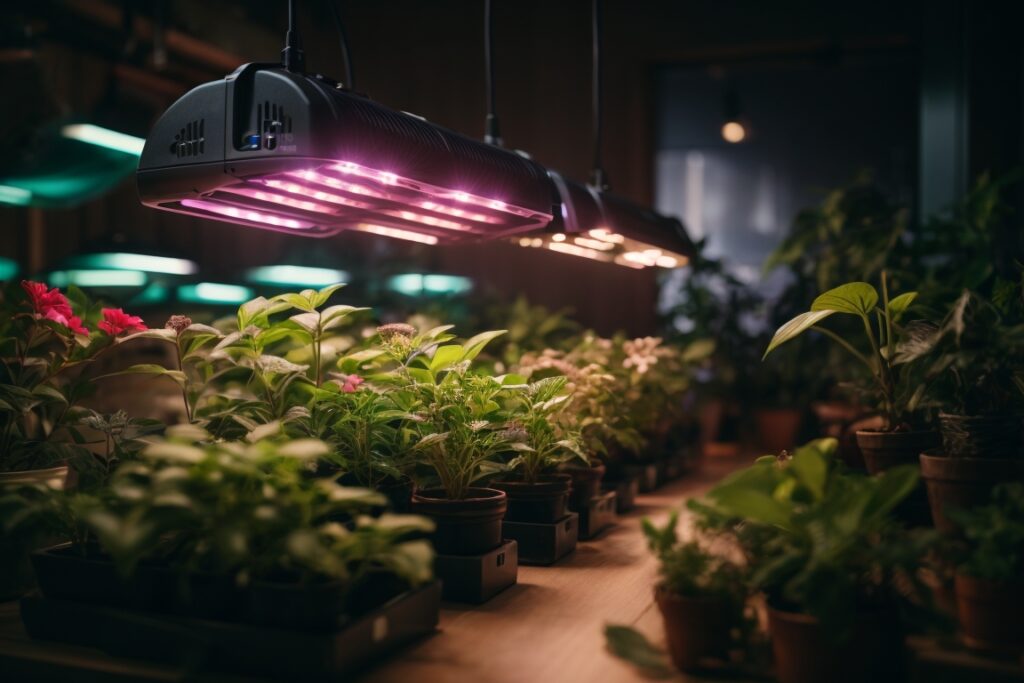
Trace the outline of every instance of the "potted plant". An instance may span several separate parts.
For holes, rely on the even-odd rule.
[[[434,545],[440,555],[479,555],[501,546],[501,522],[507,508],[507,497],[504,491],[473,485],[502,468],[498,456],[509,447],[502,398],[514,389],[514,382],[471,372],[470,366],[489,341],[504,331],[484,332],[461,343],[448,343],[452,338],[445,325],[420,333],[407,324],[390,324],[377,329],[386,355],[398,364],[377,380],[395,385],[393,398],[405,413],[404,424],[416,432],[411,454],[418,468],[413,475],[417,485],[410,509],[435,521]]]
[[[902,464],[918,465],[918,455],[938,444],[938,433],[920,427],[918,412],[924,389],[911,358],[901,353],[906,338],[900,320],[916,297],[916,291],[889,298],[887,275],[882,273],[882,298],[873,286],[864,282],[849,283],[826,292],[815,299],[809,312],[798,315],[777,330],[765,352],[765,358],[776,348],[809,330],[819,332],[842,348],[866,370],[870,379],[864,394],[877,404],[883,425],[879,430],[859,430],[856,435],[869,473],[876,474]],[[840,334],[822,326],[821,322],[837,313],[859,319],[868,350],[862,350],[850,341],[851,334]],[[927,502],[922,488],[903,509],[903,513],[914,523],[928,523]]]
[[[796,449],[792,456],[760,458],[754,466],[733,474],[711,489],[703,501],[691,501],[690,507],[712,522],[733,530],[750,568],[753,585],[765,594],[777,676],[785,683],[843,680],[877,680],[892,677],[901,667],[903,645],[899,614],[908,585],[925,594],[916,579],[916,566],[932,538],[926,534],[910,535],[895,522],[891,511],[916,487],[917,473],[913,467],[895,467],[873,478],[843,473],[834,460],[835,440],[825,438]]]
[[[692,671],[700,668],[710,659],[727,660],[733,641],[733,631],[741,627],[746,596],[745,578],[742,569],[736,564],[707,550],[696,540],[681,543],[677,536],[678,511],[673,511],[664,527],[658,528],[648,519],[642,520],[642,527],[650,548],[658,559],[660,579],[655,590],[655,598],[663,620],[669,652],[676,667],[682,671]]]
[[[565,415],[571,396],[566,393],[566,378],[557,376],[530,382],[525,389],[510,396],[508,411],[509,422],[504,431],[507,447],[514,456],[505,463],[506,471],[490,484],[507,494],[508,508],[505,517],[508,521],[534,523],[552,523],[564,518],[572,481],[568,475],[557,472],[559,467],[575,460],[587,464],[580,446],[579,430],[566,422]]]
[[[944,513],[948,507],[971,508],[985,503],[994,486],[1001,482],[1024,479],[1024,460],[1022,456],[1022,427],[1024,423],[1024,363],[1020,360],[1024,342],[1024,323],[1013,324],[1011,307],[986,301],[976,294],[965,291],[942,322],[936,326],[924,324],[916,326],[913,344],[908,344],[903,356],[928,360],[929,392],[931,400],[940,407],[939,421],[943,450],[921,453],[920,460],[936,527],[945,532],[955,532],[956,526]]]
[[[1002,650],[1019,653],[1024,651],[1024,635],[1020,627],[1020,616],[1024,607],[1024,483],[1014,482],[997,485],[992,492],[990,503],[970,510],[951,508],[946,513],[962,530],[965,543],[955,578],[955,590],[958,616],[964,641],[968,646],[989,650]]]
[[[241,620],[287,628],[336,629],[339,617],[366,608],[365,592],[378,589],[378,573],[399,579],[402,586],[419,585],[431,578],[432,553],[426,542],[409,537],[433,529],[428,520],[407,516],[367,517],[369,510],[381,503],[379,495],[364,489],[347,489],[329,479],[309,477],[309,466],[329,448],[317,440],[282,440],[280,434],[247,442],[211,442],[211,435],[195,426],[168,428],[168,439],[148,446],[137,461],[118,467],[108,487],[92,494],[69,494],[65,507],[72,511],[68,532],[75,542],[34,554],[33,562],[44,596],[230,621]],[[393,582],[385,594],[376,594],[378,605],[394,595]]]

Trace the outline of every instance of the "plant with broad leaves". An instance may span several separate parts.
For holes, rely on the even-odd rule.
[[[701,500],[691,500],[687,505],[701,517],[703,525],[734,534],[750,568],[753,585],[764,591],[773,607],[815,615],[834,635],[842,637],[853,624],[857,610],[897,606],[911,609],[914,602],[926,599],[927,592],[916,574],[922,557],[935,540],[933,533],[909,533],[895,522],[891,512],[917,485],[918,473],[912,465],[894,468],[875,478],[844,473],[833,457],[837,444],[833,438],[811,441],[790,455],[764,456],[752,466],[726,477]]]
[[[1017,482],[1004,482],[994,488],[989,504],[970,509],[947,509],[946,514],[960,526],[965,541],[954,548],[954,557],[958,562],[960,572],[973,577],[994,581],[1020,582],[1024,574],[1024,484]]]
[[[311,466],[328,452],[328,445],[313,439],[285,440],[255,436],[249,442],[211,442],[212,435],[193,425],[169,428],[167,439],[148,446],[137,461],[121,465],[103,494],[74,501],[74,507],[84,525],[126,576],[141,562],[155,562],[184,572],[210,572],[234,577],[240,585],[254,579],[309,581],[327,578],[344,581],[351,592],[359,589],[362,581],[375,572],[387,572],[415,585],[431,579],[432,552],[428,543],[411,537],[433,530],[430,522],[420,517],[385,514],[375,518],[368,513],[384,504],[383,497],[369,490],[342,487],[331,479],[311,477]]]
[[[508,424],[503,431],[509,450],[515,455],[505,464],[509,469],[516,472],[527,482],[536,483],[541,475],[555,470],[560,465],[575,460],[586,466],[589,462],[581,448],[579,428],[566,418],[566,409],[571,398],[566,392],[566,377],[550,377],[527,384],[522,391],[513,391],[507,401]]]
[[[90,458],[84,444],[74,428],[83,413],[78,406],[93,390],[92,384],[83,374],[84,368],[100,354],[113,346],[117,337],[130,329],[146,329],[141,320],[118,309],[103,309],[88,300],[80,290],[71,287],[66,295],[39,282],[23,281],[20,286],[10,285],[0,294],[0,471],[18,471],[52,466],[63,461],[87,464]],[[89,326],[98,326],[100,331],[90,331]]]
[[[849,283],[823,293],[814,300],[810,310],[795,317],[777,330],[764,353],[765,358],[776,348],[810,330],[821,333],[846,351],[871,374],[871,394],[876,397],[888,430],[901,429],[913,416],[923,397],[924,385],[916,382],[900,352],[903,341],[901,319],[916,297],[917,292],[908,292],[890,299],[886,274],[882,272],[882,293],[881,300],[876,289],[866,282]],[[868,350],[864,352],[842,335],[819,324],[836,313],[860,318]]]

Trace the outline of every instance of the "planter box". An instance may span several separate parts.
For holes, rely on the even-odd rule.
[[[517,582],[518,566],[518,546],[516,540],[506,540],[502,545],[495,549],[479,555],[436,555],[435,560],[435,575],[441,580],[443,587],[443,596],[445,600],[478,604],[483,603]]]
[[[594,538],[601,532],[616,523],[616,495],[614,491],[610,491],[590,499],[587,504],[577,511],[580,516],[579,540],[589,540]]]
[[[654,491],[658,485],[658,470],[657,465],[652,463],[645,465],[630,465],[626,466],[627,475],[636,477],[639,484],[639,491],[642,493],[648,493]]]
[[[433,632],[438,624],[441,586],[436,581],[418,589],[404,593],[372,611],[343,623],[335,630],[315,633],[143,612],[136,610],[35,596],[25,597],[21,603],[21,617],[31,637],[97,648],[116,656],[148,659],[173,665],[194,667],[198,661],[204,670],[280,678],[291,681],[330,678],[346,675],[408,642]]]
[[[636,505],[636,498],[639,494],[640,488],[638,479],[635,477],[629,477],[618,481],[604,482],[602,486],[602,491],[614,491],[616,494],[616,512],[622,514],[633,510]]]
[[[572,552],[576,547],[579,531],[579,514],[570,512],[556,523],[531,523],[504,521],[503,526],[504,537],[517,541],[520,564],[550,565]]]

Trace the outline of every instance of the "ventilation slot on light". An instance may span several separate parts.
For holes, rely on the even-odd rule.
[[[171,146],[171,151],[177,158],[198,156],[205,152],[205,118],[191,121],[184,125],[174,137],[174,141]]]

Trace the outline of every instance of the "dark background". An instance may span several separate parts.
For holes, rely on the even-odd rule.
[[[722,158],[732,177],[713,188],[723,204],[745,206],[760,177],[756,169],[769,167],[772,229],[751,231],[752,211],[736,210],[730,218],[708,223],[718,252],[748,266],[775,243],[796,211],[864,168],[872,169],[880,185],[923,215],[951,204],[980,170],[1006,171],[1022,161],[1022,77],[1021,2],[759,2],[696,0],[681,2],[609,0],[605,4],[605,162],[614,192],[668,209],[679,206],[678,187],[655,176],[666,153],[696,151]],[[286,261],[345,268],[363,284],[402,271],[455,273],[473,277],[479,290],[507,300],[521,293],[549,307],[572,306],[581,321],[606,333],[619,327],[638,334],[656,330],[657,275],[503,244],[430,249],[357,234],[316,242],[153,211],[139,205],[130,176],[109,194],[73,209],[47,210],[0,206],[1,256],[16,258],[30,274],[57,266],[69,255],[114,243],[196,259],[206,280],[229,281],[244,267]],[[70,0],[3,5],[4,54],[27,47],[40,71],[36,87],[5,81],[5,119],[30,111],[42,88],[65,114],[89,115],[117,83],[119,94],[144,103],[150,120],[191,86],[225,75],[242,62],[276,60],[283,41],[286,2],[197,1],[135,2]],[[351,41],[358,90],[395,109],[410,111],[469,135],[482,136],[484,118],[483,3],[476,0],[350,0],[339,4]],[[591,158],[590,91],[590,3],[583,0],[495,1],[498,111],[506,144],[578,180],[587,179]],[[308,0],[298,5],[308,69],[340,77],[344,70],[326,3]],[[743,145],[727,146],[718,135],[725,90],[738,93],[752,136]],[[162,16],[167,64],[154,63],[152,20]],[[19,28],[29,27],[32,39],[19,47]]]

